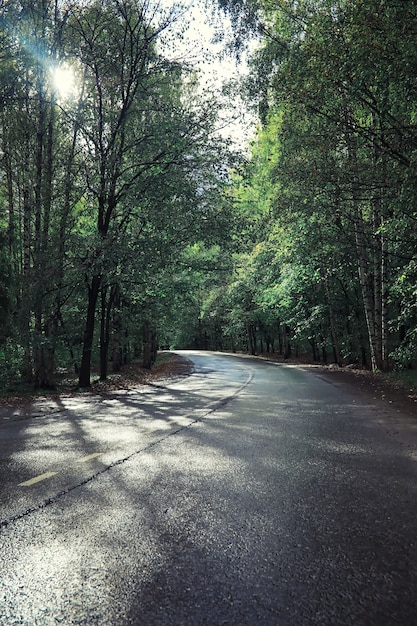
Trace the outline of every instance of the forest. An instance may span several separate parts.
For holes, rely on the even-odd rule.
[[[219,0],[206,7],[232,23],[232,38],[224,41],[225,53],[239,58],[252,41],[248,73],[217,91],[202,88],[198,69],[175,49],[185,35],[187,6],[142,0],[2,0],[0,18],[0,390],[22,380],[37,389],[55,389],[57,370],[65,367],[77,373],[79,388],[89,388],[95,371],[102,381],[134,360],[151,369],[159,349],[189,348],[300,356],[322,363],[350,364],[382,372],[417,368],[417,4],[410,0]],[[222,109],[236,101],[237,90],[257,121],[250,144],[238,148],[220,132]]]

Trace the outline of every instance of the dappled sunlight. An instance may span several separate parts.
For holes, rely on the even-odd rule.
[[[406,563],[411,548],[405,539],[415,526],[414,513],[400,509],[405,491],[409,497],[416,495],[415,469],[380,428],[373,407],[353,401],[350,397],[304,373],[294,375],[285,368],[264,367],[250,375],[246,369],[224,381],[223,372],[194,375],[165,387],[159,386],[82,401],[82,412],[74,398],[63,398],[59,413],[18,423],[23,441],[12,452],[14,465],[34,463],[37,446],[59,473],[38,488],[36,499],[44,498],[35,515],[26,515],[4,528],[6,538],[10,537],[10,556],[2,573],[0,592],[12,614],[16,605],[35,621],[42,613],[45,623],[61,622],[74,613],[80,623],[171,623],[174,614],[178,623],[189,623],[192,608],[204,606],[204,615],[213,610],[226,624],[231,605],[243,623],[278,623],[290,608],[297,613],[291,594],[303,589],[302,597],[317,606],[317,584],[332,590],[338,604],[343,600],[347,585],[335,572],[341,566],[349,583],[349,593],[359,596],[365,588],[384,590],[385,596],[402,593],[393,573],[397,563]],[[394,542],[386,542],[387,517]],[[384,549],[384,561],[379,569],[373,566]],[[76,463],[76,456],[87,458],[86,463]],[[382,516],[375,520],[375,506]]]
[[[284,569],[290,579],[294,562],[302,562],[308,581],[327,565],[329,536],[336,540],[332,560],[347,569],[355,568],[354,589],[381,579],[378,571],[369,566],[374,554],[368,550],[370,540],[374,551],[384,540],[383,533],[374,528],[372,539],[363,537],[352,522],[349,536],[340,528],[348,506],[360,520],[370,515],[374,484],[380,471],[378,467],[369,468],[358,484],[353,467],[338,463],[340,456],[348,458],[352,451],[351,444],[341,450],[336,439],[323,441],[323,447],[316,448],[317,440],[308,431],[303,438],[293,415],[267,415],[265,421],[280,420],[283,430],[272,436],[265,423],[241,414],[238,419],[230,406],[162,441],[156,453],[148,449],[83,488],[82,504],[77,503],[77,530],[73,529],[75,512],[66,511],[56,517],[57,527],[65,530],[67,543],[44,546],[41,539],[28,560],[35,576],[47,584],[53,572],[51,591],[35,587],[35,600],[43,603],[61,587],[65,589],[70,578],[76,593],[89,602],[93,585],[103,599],[101,606],[91,604],[98,615],[114,616],[119,609],[118,600],[120,590],[129,597],[133,617],[147,619],[157,609],[162,624],[167,622],[172,605],[186,617],[189,602],[222,607],[232,586],[234,603],[241,607],[252,605],[257,592],[250,575],[255,569],[258,585],[266,588],[268,597],[276,599],[283,590],[276,585]],[[120,565],[115,555],[120,547],[135,557],[126,561],[120,582]],[[53,570],[38,565],[39,554],[46,551],[52,560]],[[300,536],[298,528],[308,519],[312,533]],[[94,514],[94,533],[87,531],[89,506]],[[171,580],[180,580],[176,593],[170,598]],[[353,563],[347,548],[354,545],[357,559]],[[268,501],[275,513],[265,515]],[[80,603],[80,617],[87,609]],[[56,567],[53,555],[57,551],[59,556]]]
[[[37,411],[33,418],[16,416],[16,420],[3,427],[13,436],[12,445],[7,448],[3,445],[3,462],[12,468],[16,484],[22,485],[17,492],[4,490],[0,496],[1,519],[31,509],[39,500],[46,501],[58,493],[64,493],[115,464],[127,459],[210,414],[239,392],[247,379],[247,372],[239,370],[233,374],[229,372],[227,382],[223,380],[219,391],[219,377],[214,374],[208,378],[200,373],[188,379],[184,386],[183,381],[166,388],[162,385],[141,386],[132,391],[111,393],[105,396],[64,396],[53,401],[47,400],[47,412]],[[48,480],[40,481],[36,491],[25,487],[26,483],[37,477],[44,477]]]

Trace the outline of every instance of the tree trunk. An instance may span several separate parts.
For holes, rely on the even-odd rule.
[[[100,286],[101,284],[101,275],[97,275],[92,278],[91,282],[88,286],[88,296],[87,311],[83,342],[83,347],[82,356],[79,374],[79,387],[83,388],[87,388],[91,386],[91,369],[92,351],[94,335],[95,315]]]
[[[109,342],[109,321],[107,313],[106,300],[107,287],[101,287],[101,295],[100,340],[100,381],[105,381],[107,377],[108,356]]]
[[[377,368],[383,371],[388,371],[388,307],[387,284],[388,264],[387,245],[384,232],[385,197],[387,181],[387,156],[380,148],[376,139],[379,135],[380,142],[384,143],[385,128],[384,113],[377,115],[373,114],[372,119],[375,133],[374,148],[374,165],[379,181],[376,187],[372,201],[374,234],[375,239],[374,266],[375,288],[374,292],[375,304],[375,327]],[[386,94],[384,94],[382,111],[386,111]]]
[[[289,336],[290,330],[286,323],[282,327],[282,335],[283,351],[283,355],[284,359],[287,359],[291,357],[292,352],[291,343],[289,339]]]
[[[388,255],[384,233],[381,233],[381,359],[383,371],[388,371],[389,367],[388,336],[388,293],[387,289],[388,271]]]
[[[55,282],[57,267],[59,272],[59,262],[56,257],[51,261],[49,253],[50,225],[53,192],[55,116],[55,101],[52,93],[48,103],[45,96],[45,76],[43,68],[39,73],[38,86],[39,101],[37,139],[35,197],[35,237],[34,266],[35,270],[34,283],[35,290],[34,299],[35,332],[34,355],[35,377],[35,388],[55,389],[55,355],[56,337],[60,304],[52,306],[48,305],[44,312],[45,302],[46,282]]]
[[[67,336],[61,310],[62,299],[64,280],[64,271],[65,255],[68,230],[68,224],[73,200],[74,176],[74,165],[76,152],[77,140],[80,127],[81,103],[81,97],[77,109],[77,114],[74,123],[71,146],[68,155],[65,159],[65,178],[63,196],[63,208],[60,216],[58,240],[58,252],[56,282],[56,291],[54,303],[55,313],[55,319],[60,323],[65,335],[66,341],[74,367],[75,373],[79,373],[79,368],[74,354],[73,347]],[[81,89],[84,90],[84,81]]]
[[[375,326],[373,296],[368,271],[368,263],[363,233],[363,225],[362,220],[359,215],[359,211],[357,211],[354,222],[357,256],[359,279],[364,307],[366,324],[368,332],[371,366],[372,371],[377,371],[377,360]]]
[[[283,333],[282,326],[280,320],[278,320],[277,325],[278,336],[279,354],[282,355],[283,353]]]
[[[368,335],[371,365],[372,372],[377,370],[377,361],[374,308],[374,297],[372,284],[369,275],[369,263],[365,238],[365,224],[362,213],[359,186],[358,165],[356,139],[355,135],[348,129],[347,136],[348,157],[350,165],[352,178],[351,189],[353,212],[353,219],[358,271],[362,298]],[[349,114],[346,109],[346,127],[350,128]]]
[[[151,338],[151,353],[152,363],[153,365],[156,361],[158,348],[157,335],[155,328],[153,328]]]
[[[35,193],[35,215],[34,223],[35,227],[34,242],[34,298],[33,302],[34,314],[34,336],[33,355],[35,374],[34,378],[35,388],[46,388],[53,387],[53,382],[47,380],[44,344],[42,314],[45,274],[44,239],[44,234],[42,230],[42,216],[45,166],[44,162],[46,111],[46,105],[44,97],[44,74],[41,70],[38,81],[38,93],[39,97],[36,142],[36,177],[34,189]]]
[[[103,381],[107,379],[108,367],[108,359],[110,343],[110,325],[115,296],[118,288],[114,284],[110,289],[108,300],[107,299],[107,293],[108,289],[103,287],[101,291],[101,318],[100,341],[100,380]]]
[[[33,377],[30,331],[31,319],[31,306],[32,278],[31,257],[32,235],[31,225],[32,219],[32,208],[29,176],[23,179],[23,283],[22,288],[20,313],[24,354],[22,370],[22,377],[25,382],[32,382]],[[29,158],[28,151],[30,143],[28,134],[27,132],[25,144],[25,169],[29,172]]]
[[[329,314],[330,328],[332,341],[332,345],[335,363],[341,366],[341,361],[340,354],[336,321],[333,309],[328,280],[328,275],[326,272],[325,281],[325,286],[328,308]]]
[[[317,362],[319,360],[318,357],[316,342],[316,339],[314,335],[310,340],[311,349],[312,353],[313,362]]]
[[[249,342],[250,350],[250,354],[255,355],[256,355],[257,350],[256,339],[256,328],[252,322],[247,322],[247,331]]]
[[[150,322],[146,319],[143,324],[143,355],[142,364],[145,369],[151,369],[152,365],[152,332]]]
[[[122,335],[121,308],[120,288],[117,288],[113,309],[113,318],[112,322],[113,330],[112,338],[113,342],[113,351],[112,370],[114,374],[121,370],[123,354],[122,344],[121,341]]]

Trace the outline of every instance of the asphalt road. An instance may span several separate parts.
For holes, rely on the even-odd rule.
[[[417,472],[415,448],[403,444],[412,425],[402,422],[402,441],[391,434],[390,415],[381,416],[372,405],[303,369],[228,355],[188,353],[196,368],[188,378],[101,398],[65,398],[40,405],[29,415],[0,416],[0,625],[42,625],[237,625],[417,625]]]

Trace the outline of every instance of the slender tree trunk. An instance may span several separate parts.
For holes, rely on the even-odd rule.
[[[52,281],[52,275],[56,273],[60,263],[57,258],[53,267],[50,266],[50,258],[48,253],[50,229],[50,220],[52,204],[53,186],[54,154],[55,101],[52,96],[49,106],[49,116],[46,137],[44,160],[42,188],[42,198],[43,220],[41,238],[41,266]],[[45,327],[41,331],[42,348],[41,359],[41,375],[36,375],[37,385],[41,388],[54,389],[56,385],[55,378],[55,353],[60,303],[56,301],[51,308],[50,313],[43,311],[43,297],[41,303],[41,315],[46,317]],[[45,293],[45,288],[42,284],[41,294]]]
[[[36,164],[35,195],[35,215],[34,223],[35,227],[34,240],[34,298],[33,302],[34,316],[34,336],[33,355],[35,374],[35,388],[40,388],[46,386],[45,375],[45,367],[43,349],[42,324],[42,310],[45,275],[44,271],[42,253],[43,234],[42,233],[42,197],[44,162],[45,130],[46,113],[45,109],[44,88],[44,80],[43,71],[40,71],[38,83],[38,94],[39,94],[36,142]]]
[[[313,362],[317,362],[318,360],[317,348],[316,343],[316,339],[314,335],[310,341],[310,342],[312,353]]]
[[[330,327],[332,342],[333,351],[335,363],[341,366],[341,361],[340,354],[338,336],[335,315],[333,309],[330,291],[328,279],[328,275],[326,272],[325,281],[325,285],[326,295],[328,306],[329,315]]]
[[[371,365],[372,372],[377,370],[377,361],[375,329],[374,308],[373,296],[368,273],[368,261],[366,253],[366,248],[364,240],[363,231],[364,226],[359,216],[359,212],[356,213],[354,224],[358,266],[359,279],[364,307],[366,324],[368,332],[370,353]]]
[[[87,388],[91,386],[91,368],[93,341],[94,337],[95,315],[99,293],[101,282],[101,275],[95,275],[88,286],[88,292],[87,311],[84,334],[82,356],[79,374],[79,387],[83,388]]]
[[[7,291],[3,297],[3,301],[0,305],[1,308],[4,307],[5,313],[5,325],[9,326],[10,320],[10,316],[14,314],[16,310],[16,297],[17,295],[15,287],[18,283],[19,269],[16,251],[17,247],[16,230],[15,199],[12,161],[10,152],[11,148],[9,138],[4,139],[7,131],[3,122],[2,134],[3,140],[4,166],[7,184],[7,210],[8,214],[7,235],[7,244],[9,264],[7,280]],[[7,329],[6,333],[10,332]]]
[[[279,319],[277,323],[278,338],[279,354],[282,355],[283,353],[283,344],[284,346],[283,337],[283,327]]]
[[[387,286],[388,264],[387,244],[384,232],[385,198],[387,179],[387,157],[381,150],[375,138],[374,145],[374,166],[376,174],[380,181],[376,188],[372,202],[373,210],[375,245],[375,261],[374,265],[375,287],[375,323],[377,368],[383,371],[388,371],[388,305]],[[372,115],[375,137],[379,136],[382,143],[384,142],[385,128],[384,113]],[[382,111],[386,110],[386,103],[387,97],[385,92],[383,96],[383,103]]]
[[[388,260],[388,256],[385,237],[383,231],[381,234],[381,330],[381,345],[382,349],[381,353],[382,367],[383,371],[388,371],[389,367],[388,336],[388,293],[387,288]]]
[[[349,130],[347,130],[346,136],[347,140],[348,154],[352,178],[351,189],[352,197],[354,230],[359,279],[367,329],[368,333],[371,367],[372,371],[376,371],[378,366],[376,346],[374,304],[374,296],[373,289],[369,273],[369,262],[365,237],[365,225],[361,209],[361,203],[359,189],[358,161],[357,157],[356,136]],[[348,109],[346,109],[346,127],[350,129],[351,124],[349,118]]]
[[[100,321],[101,319],[100,328],[100,380],[105,381],[107,377],[108,358],[109,338],[109,324],[107,312],[106,297],[107,288],[103,286],[101,289],[101,314]]]
[[[322,339],[322,362],[326,365],[328,361],[327,356],[327,352],[325,342],[323,336]]]
[[[107,379],[108,369],[108,361],[110,342],[110,325],[115,297],[117,290],[117,286],[113,285],[110,289],[109,297],[107,298],[108,289],[103,287],[101,290],[101,318],[100,341],[100,380],[103,381]]]
[[[283,349],[283,353],[284,359],[287,359],[291,357],[292,352],[291,343],[289,339],[289,332],[290,332],[289,328],[286,323],[282,326],[282,333]]]
[[[157,333],[155,329],[156,328],[153,328],[151,338],[151,353],[152,363],[153,365],[156,361],[158,348]]]
[[[152,332],[151,325],[149,320],[145,320],[143,324],[143,355],[142,364],[145,369],[151,369],[152,365]]]
[[[63,196],[63,206],[59,224],[58,247],[56,278],[56,290],[54,302],[54,317],[56,321],[60,323],[63,331],[65,327],[61,309],[62,303],[64,284],[64,273],[65,253],[67,248],[68,226],[73,200],[74,176],[74,167],[78,134],[79,134],[82,96],[80,98],[77,109],[77,113],[73,129],[71,146],[68,155],[65,160],[65,178]],[[79,373],[79,367],[71,343],[67,340],[68,347],[73,364],[75,373]],[[85,81],[83,81],[82,88],[82,93],[84,93]]]
[[[59,265],[58,260],[53,265],[48,255],[53,187],[54,153],[55,102],[52,95],[49,105],[43,97],[43,84],[40,87],[38,144],[37,155],[37,179],[35,190],[35,261],[36,272],[35,283],[35,340],[34,344],[35,388],[55,389],[55,350],[59,311],[55,306],[51,306],[49,311],[44,311],[45,285],[47,280],[52,281]],[[42,72],[40,81],[44,82],[44,77]]]
[[[4,137],[6,130],[4,126],[2,131],[3,137],[4,166],[7,184],[7,196],[8,218],[8,223],[7,236],[9,255],[11,260],[11,264],[13,275],[17,275],[16,260],[15,250],[16,242],[16,223],[14,194],[13,173],[10,150],[10,146],[4,144]]]
[[[20,326],[22,330],[21,336],[24,352],[22,371],[22,377],[25,382],[32,382],[33,378],[31,341],[30,334],[32,299],[32,276],[31,259],[32,237],[32,208],[30,186],[30,178],[27,176],[23,178],[23,272],[22,291],[20,295],[21,306],[19,316],[21,319]],[[30,144],[30,139],[27,131],[25,139],[25,170],[29,173],[29,156],[28,152]]]
[[[120,289],[118,286],[117,288],[113,310],[113,318],[112,322],[113,330],[112,338],[113,342],[113,352],[112,369],[113,373],[119,372],[121,368],[123,355],[123,351],[121,343],[122,332],[121,311],[121,304]]]
[[[250,354],[255,355],[257,351],[256,338],[256,328],[255,328],[253,323],[251,322],[247,322],[247,331],[249,342],[250,350]]]

